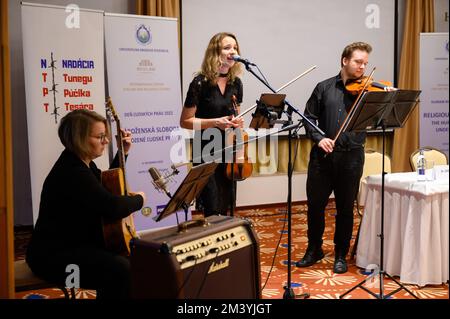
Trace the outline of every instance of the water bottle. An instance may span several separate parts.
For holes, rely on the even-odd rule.
[[[417,175],[418,181],[425,181],[426,179],[425,170],[426,172],[426,161],[423,150],[421,148],[417,159]]]

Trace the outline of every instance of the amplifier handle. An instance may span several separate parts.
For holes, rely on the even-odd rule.
[[[190,228],[200,226],[204,226],[208,223],[207,222],[205,218],[201,218],[201,219],[187,221],[182,223],[178,225],[178,232],[184,232],[188,230]]]

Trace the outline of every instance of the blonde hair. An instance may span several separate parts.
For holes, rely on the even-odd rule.
[[[201,71],[197,73],[204,75],[208,81],[212,83],[216,83],[217,78],[219,74],[219,69],[221,65],[220,57],[222,48],[222,41],[225,37],[229,37],[233,38],[236,42],[237,48],[237,52],[240,56],[240,50],[238,42],[236,37],[234,34],[227,32],[222,32],[214,35],[210,40],[205,53],[201,67]],[[227,76],[228,81],[233,82],[237,76],[237,75],[241,73],[241,68],[240,63],[235,63],[230,69]]]
[[[344,58],[349,59],[352,57],[354,51],[357,50],[364,51],[370,54],[372,50],[372,46],[364,42],[355,42],[346,46],[343,51],[341,57],[341,67],[343,67],[343,60]]]
[[[90,136],[93,125],[97,122],[101,122],[105,124],[106,134],[109,138],[109,129],[106,118],[96,112],[84,109],[78,109],[70,112],[61,119],[58,131],[58,135],[62,144],[63,144],[65,148],[76,154],[81,158],[88,156],[90,151],[87,141]]]

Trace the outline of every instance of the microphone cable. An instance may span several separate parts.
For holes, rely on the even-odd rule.
[[[197,263],[197,259],[195,259],[194,266],[193,264],[192,268],[189,273],[184,280],[182,284],[178,290],[177,295],[176,293],[176,298],[179,298],[179,296],[182,290],[190,278],[194,270]]]
[[[203,288],[206,281],[207,275],[208,275],[209,267],[207,267],[203,278],[201,282],[201,284],[197,293],[196,298],[197,299],[198,299],[201,292]],[[213,264],[216,260],[219,254],[219,250],[220,249],[216,248],[217,249],[215,257],[212,260],[212,262]]]
[[[284,214],[284,222],[281,230],[279,239],[277,243],[275,251],[273,257],[271,266],[269,270],[263,286],[262,285],[261,292],[265,289],[273,269],[277,255],[278,250],[282,239],[286,224],[286,221],[287,209]]]

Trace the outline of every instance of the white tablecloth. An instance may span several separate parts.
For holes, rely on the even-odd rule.
[[[449,182],[447,178],[433,181],[417,181],[417,173],[396,173],[385,175],[384,236],[384,269],[389,275],[400,276],[400,282],[415,284],[422,286],[429,284],[441,284],[449,280]],[[366,268],[370,264],[380,265],[380,240],[379,235],[381,231],[381,175],[373,175],[367,177],[362,190],[364,206],[364,211],[357,251],[356,266]]]

